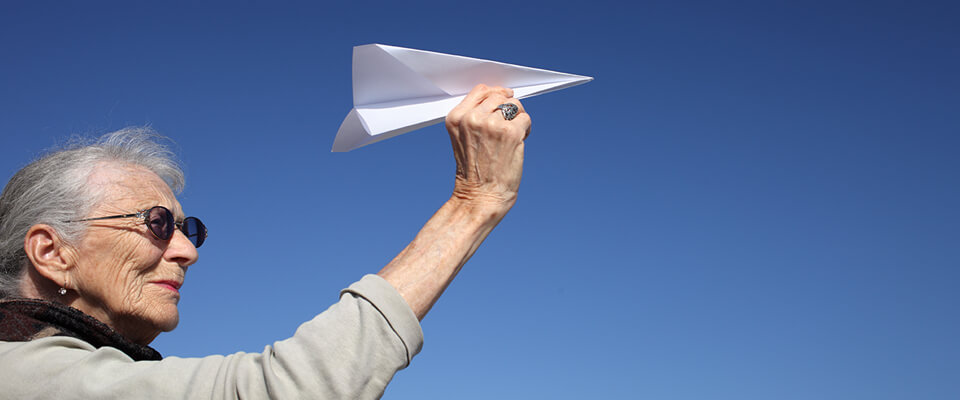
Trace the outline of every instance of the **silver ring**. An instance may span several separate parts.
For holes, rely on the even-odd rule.
[[[497,108],[502,112],[504,119],[509,121],[513,119],[517,116],[519,109],[517,105],[510,103],[500,104]]]

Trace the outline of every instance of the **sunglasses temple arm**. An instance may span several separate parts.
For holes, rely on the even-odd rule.
[[[132,217],[136,217],[140,215],[140,213],[134,213],[132,214],[118,215],[101,217],[82,219],[81,220],[69,221],[67,222],[80,222],[100,220],[110,219],[127,218]]]

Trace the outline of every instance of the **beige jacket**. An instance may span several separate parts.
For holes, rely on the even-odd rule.
[[[416,316],[392,286],[377,275],[368,275],[341,292],[341,300],[310,321],[300,326],[293,337],[267,346],[262,353],[241,353],[194,358],[168,357],[160,361],[134,361],[119,350],[109,347],[97,349],[82,340],[66,337],[49,337],[27,342],[0,342],[0,399],[306,399],[379,398],[396,371],[405,368],[422,347],[422,332]]]

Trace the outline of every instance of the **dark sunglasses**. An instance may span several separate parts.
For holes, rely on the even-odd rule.
[[[136,217],[140,219],[149,229],[155,237],[161,240],[169,240],[172,236],[175,229],[179,229],[191,242],[198,249],[204,242],[207,236],[207,230],[205,226],[198,218],[192,217],[188,217],[180,222],[175,221],[173,214],[170,210],[162,206],[156,206],[149,209],[142,210],[132,214],[117,215],[84,219],[73,222],[78,222],[98,220]]]

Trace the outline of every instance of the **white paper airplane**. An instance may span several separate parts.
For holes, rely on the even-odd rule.
[[[354,106],[340,126],[332,148],[335,153],[348,151],[440,122],[465,96],[477,83],[513,88],[515,97],[519,99],[566,88],[588,82],[594,78],[473,58],[378,44],[354,46],[353,59],[353,94]]]

